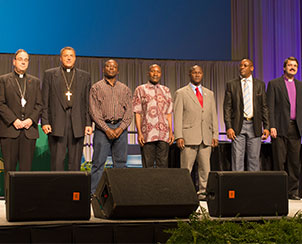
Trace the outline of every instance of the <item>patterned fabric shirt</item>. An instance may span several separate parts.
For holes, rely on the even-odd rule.
[[[133,100],[133,112],[141,114],[141,128],[142,132],[145,142],[162,141],[168,142],[169,136],[169,128],[168,121],[166,115],[172,113],[172,101],[171,94],[168,87],[158,84],[154,85],[148,81],[148,83],[141,85],[137,87],[134,93]]]
[[[96,124],[96,127],[105,131],[109,128],[105,121],[108,120],[122,120],[119,127],[125,130],[131,124],[133,116],[132,108],[131,104],[132,98],[131,90],[124,84],[118,81],[114,84],[116,85],[112,86],[104,79],[97,82],[92,86],[90,91],[89,106],[89,111],[91,116],[93,120]]]

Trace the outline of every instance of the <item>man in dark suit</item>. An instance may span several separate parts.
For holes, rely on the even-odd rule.
[[[38,123],[42,107],[42,101],[40,87],[40,81],[38,78],[26,73],[29,63],[29,55],[25,50],[19,49],[15,54],[13,61],[14,71],[0,77],[0,124],[1,146],[4,162],[4,169],[6,174],[9,171],[15,171],[19,160],[19,171],[30,171],[34,154],[36,140],[39,136],[38,127]]]
[[[290,199],[296,200],[300,200],[298,193],[299,188],[300,164],[300,153],[302,129],[302,83],[294,78],[298,69],[298,60],[293,57],[289,57],[284,62],[284,75],[269,82],[267,92],[268,103],[270,115],[270,127],[272,142],[272,147],[274,166],[274,170],[287,170],[288,176],[288,195]]]
[[[232,140],[232,171],[244,171],[245,167],[244,162],[245,152],[247,155],[247,171],[256,171],[260,170],[260,163],[259,161],[261,145],[261,134],[264,141],[269,135],[269,119],[264,82],[257,79],[253,78],[252,73],[254,69],[253,62],[248,59],[243,59],[240,63],[239,69],[240,73],[239,77],[233,80],[227,82],[224,101],[224,119],[228,138]],[[262,134],[262,125],[264,129]]]
[[[64,170],[64,163],[67,147],[69,161],[68,166],[69,170],[75,171],[80,170],[81,159],[82,157],[84,135],[92,135],[91,121],[88,108],[89,92],[91,85],[90,75],[84,71],[74,67],[76,59],[75,50],[70,47],[66,47],[61,50],[60,56],[61,66],[54,68],[45,71],[42,86],[43,107],[42,114],[42,129],[48,136],[49,145],[51,154],[51,169],[58,171]]]

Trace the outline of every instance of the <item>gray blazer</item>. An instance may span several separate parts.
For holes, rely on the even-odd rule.
[[[202,142],[209,147],[212,143],[212,139],[218,139],[218,122],[216,109],[216,105],[214,97],[214,93],[210,90],[202,86],[203,96],[203,109],[201,106],[194,92],[190,86],[190,84],[184,87],[177,90],[175,94],[174,109],[174,129],[175,139],[183,138],[186,145],[200,145]]]

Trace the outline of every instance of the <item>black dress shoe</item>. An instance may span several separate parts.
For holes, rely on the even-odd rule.
[[[289,195],[288,198],[292,200],[301,200],[301,198],[299,196],[295,195]]]

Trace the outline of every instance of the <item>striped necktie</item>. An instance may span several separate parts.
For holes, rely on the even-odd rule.
[[[244,79],[243,86],[243,94],[244,110],[244,114],[246,118],[250,118],[251,116],[252,107],[252,103],[250,91],[249,86],[247,79]]]

